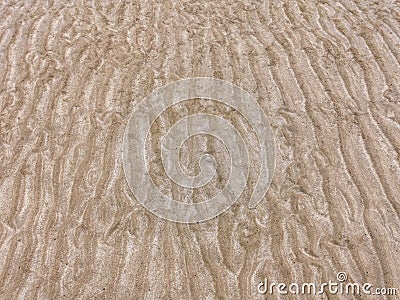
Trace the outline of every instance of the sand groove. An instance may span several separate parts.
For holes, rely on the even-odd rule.
[[[257,284],[265,278],[277,282],[329,282],[340,271],[346,272],[351,282],[368,282],[377,287],[400,287],[400,9],[398,1],[309,1],[299,0],[243,1],[215,1],[198,0],[190,2],[142,1],[71,1],[64,3],[60,1],[2,1],[0,8],[0,299],[266,299],[257,293]],[[278,148],[276,173],[266,198],[256,210],[249,210],[245,204],[252,185],[229,211],[210,221],[194,225],[175,224],[160,219],[147,212],[132,195],[124,177],[121,155],[123,133],[134,105],[158,87],[178,79],[198,76],[215,77],[235,83],[255,96],[271,122]],[[161,132],[165,132],[180,108],[188,114],[204,108],[208,103],[189,103],[161,117],[151,143],[154,148]],[[189,170],[195,172],[192,165],[200,149],[193,140],[183,153]],[[157,182],[170,193],[184,197],[189,195],[165,180],[155,167]],[[216,112],[231,118],[246,132],[246,123],[220,108]],[[221,146],[210,138],[206,143],[207,150],[220,153]],[[196,191],[195,196],[201,199],[213,192],[212,188]],[[350,296],[329,296],[334,299],[354,299]],[[312,299],[308,297],[292,296],[288,299]]]

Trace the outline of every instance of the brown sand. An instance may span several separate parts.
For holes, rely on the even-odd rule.
[[[139,1],[119,3],[87,1],[2,1],[0,11],[0,81],[0,156],[0,299],[266,299],[257,293],[257,284],[265,278],[277,282],[327,282],[335,279],[338,272],[346,272],[351,282],[368,282],[378,287],[400,287],[400,86],[400,5],[394,1],[327,0],[323,1],[196,1],[172,3],[168,1]],[[277,167],[271,187],[266,198],[255,211],[246,207],[246,195],[227,212],[210,221],[195,225],[177,224],[157,218],[142,207],[128,188],[123,171],[121,154],[123,134],[133,106],[156,88],[179,79],[197,76],[215,77],[235,83],[252,94],[270,119],[277,145]],[[188,163],[198,154],[194,142],[183,153]],[[324,296],[288,296],[284,299],[328,299]],[[206,145],[211,149],[220,147],[215,140]],[[186,112],[194,109],[198,102],[187,105]],[[337,295],[331,299],[354,299]],[[225,169],[222,154],[221,173]]]

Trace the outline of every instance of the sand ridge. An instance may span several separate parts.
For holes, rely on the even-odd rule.
[[[325,282],[335,279],[338,272],[346,272],[351,282],[368,282],[378,287],[400,287],[400,90],[400,9],[397,1],[288,1],[215,1],[198,0],[194,1],[88,1],[2,1],[0,7],[0,299],[264,299],[257,291],[257,284],[266,278],[276,282]],[[204,76],[218,78],[234,83],[254,96],[270,121],[277,146],[275,175],[265,200],[253,211],[245,205],[252,183],[237,204],[219,217],[207,222],[193,225],[171,223],[156,217],[143,208],[130,191],[123,172],[121,152],[125,127],[134,106],[155,89],[179,79]],[[224,181],[226,155],[218,141],[206,138],[206,143],[192,140],[183,148],[182,159],[189,172],[196,172],[195,160],[202,151],[214,152],[219,159],[221,180],[194,195],[200,199],[213,194]],[[205,108],[206,103],[193,101],[166,113],[155,126],[149,148],[151,168],[158,170],[155,148],[161,135],[176,118]],[[180,196],[185,193],[164,179],[161,171],[154,175],[165,192]],[[215,107],[216,113],[230,117],[253,140],[244,122],[223,107]],[[290,296],[289,299],[313,299],[308,296]],[[336,299],[354,299],[338,295]],[[275,294],[267,299],[279,299]]]

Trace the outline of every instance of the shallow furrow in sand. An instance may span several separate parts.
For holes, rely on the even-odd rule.
[[[189,2],[142,1],[111,3],[96,1],[87,2],[32,1],[21,4],[4,1],[0,8],[0,299],[258,299],[257,284],[266,277],[271,281],[290,283],[335,280],[337,271],[346,271],[350,281],[371,282],[376,286],[399,287],[400,262],[400,163],[400,108],[399,104],[400,52],[399,2],[274,0],[268,1],[217,1],[197,0]],[[196,76],[215,77],[235,83],[254,96],[270,120],[277,144],[277,165],[272,184],[265,199],[255,211],[245,206],[254,184],[250,183],[238,202],[217,218],[205,223],[190,225],[171,223],[157,218],[142,207],[130,190],[124,176],[121,154],[124,130],[134,106],[156,88],[175,80]],[[201,100],[175,106],[163,115],[153,129],[148,154],[155,181],[166,192],[182,200],[198,201],[212,194],[222,183],[225,170],[218,170],[215,185],[190,192],[170,182],[159,165],[159,139],[181,115],[210,110],[210,102]],[[208,136],[202,145],[192,139],[182,149],[182,163],[192,172],[199,153],[204,150],[223,158],[220,143]],[[212,111],[226,117],[245,134],[251,147],[256,148],[245,121],[221,106]],[[252,181],[258,168],[254,149]],[[311,299],[290,295],[289,299]]]

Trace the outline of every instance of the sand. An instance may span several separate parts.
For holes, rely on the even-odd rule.
[[[0,299],[246,299],[353,299],[396,299],[388,296],[316,295],[261,295],[256,286],[266,278],[272,282],[294,283],[335,281],[338,272],[346,272],[348,282],[370,283],[375,287],[395,287],[400,288],[400,7],[397,1],[326,0],[322,1],[195,1],[76,1],[1,1],[0,9]],[[193,99],[166,112],[155,125],[148,143],[148,159],[154,180],[165,193],[181,201],[199,202],[215,194],[225,183],[229,160],[222,144],[211,137],[193,137],[182,150],[182,163],[192,175],[199,171],[196,161],[203,152],[214,154],[218,164],[217,176],[207,188],[189,191],[173,184],[165,177],[159,162],[159,140],[173,122],[195,112],[208,109],[231,120],[247,137],[246,142],[254,152],[248,186],[235,204],[216,218],[196,224],[179,224],[159,218],[144,208],[129,188],[124,172],[122,154],[124,132],[134,107],[157,88],[177,80],[192,77],[213,77],[236,84],[254,97],[270,122],[276,145],[276,168],[268,193],[256,209],[249,209],[247,203],[259,168],[256,143],[245,122],[227,108],[199,99]]]

